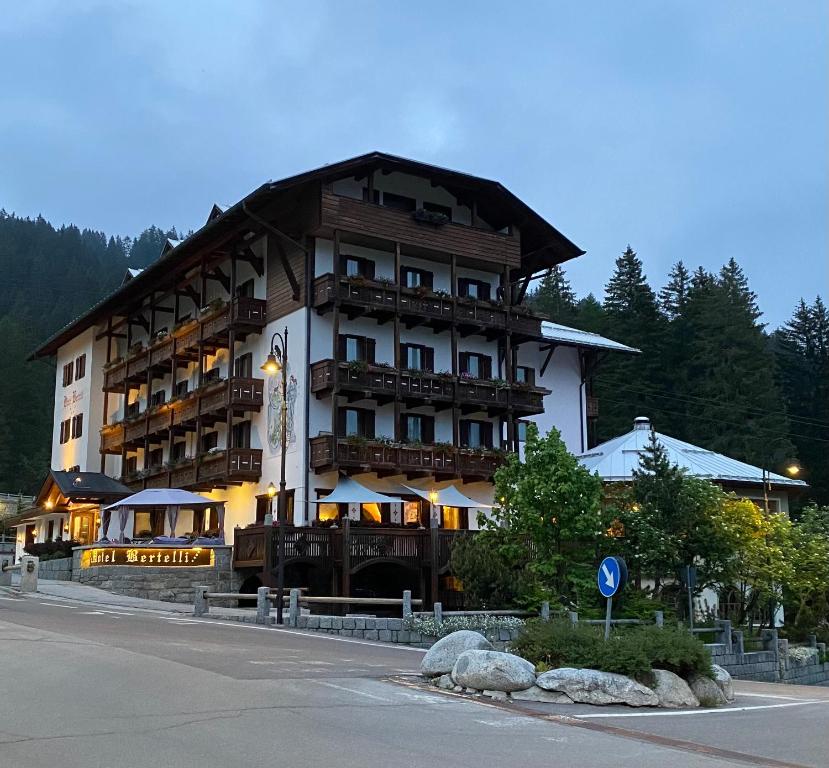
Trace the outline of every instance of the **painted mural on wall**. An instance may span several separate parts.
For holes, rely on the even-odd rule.
[[[281,450],[282,386],[282,376],[287,375],[287,408],[286,431],[287,445],[286,450],[290,450],[296,447],[295,410],[298,387],[297,379],[291,372],[290,364],[278,374],[267,377],[267,426],[268,444],[272,454]]]

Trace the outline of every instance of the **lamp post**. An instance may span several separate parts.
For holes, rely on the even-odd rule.
[[[280,443],[281,447],[279,488],[277,504],[278,543],[277,562],[277,623],[281,625],[283,617],[285,540],[285,527],[287,523],[286,463],[287,421],[288,331],[286,326],[283,333],[275,332],[272,337],[269,354],[260,369],[269,374],[276,375],[281,371]],[[271,483],[268,490],[271,507],[273,495]]]

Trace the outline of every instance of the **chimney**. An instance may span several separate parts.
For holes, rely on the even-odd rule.
[[[634,419],[634,430],[650,430],[651,426],[650,421],[648,417],[641,416]]]

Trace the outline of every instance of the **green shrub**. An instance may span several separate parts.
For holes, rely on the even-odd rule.
[[[702,643],[685,630],[668,628],[640,627],[614,630],[606,643],[603,637],[603,627],[583,624],[575,626],[565,620],[546,622],[531,619],[517,639],[511,643],[511,651],[529,660],[533,663],[551,668],[565,667],[586,668],[621,674],[648,681],[654,668],[667,669],[687,679],[694,674],[712,675],[710,655]]]
[[[36,556],[42,561],[71,557],[73,553],[71,549],[80,545],[79,541],[69,540],[56,540],[47,542],[26,544],[24,550],[28,555]]]

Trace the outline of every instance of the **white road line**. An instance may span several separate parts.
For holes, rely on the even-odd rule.
[[[41,601],[40,604],[43,605],[53,607],[59,607],[67,609],[71,609],[77,607],[58,603],[53,603],[45,602]]]
[[[812,704],[829,704],[829,701],[811,700],[779,704],[738,707],[685,710],[655,711],[627,713],[610,713],[580,714],[571,716],[575,719],[603,719],[649,717],[681,716],[711,714],[727,714],[741,712],[802,706]]]
[[[808,699],[804,699],[799,697],[774,694],[754,693],[740,691],[737,695],[739,697],[753,697],[771,699],[776,699],[794,701],[813,701]]]
[[[313,682],[317,684],[343,691],[363,696],[372,699],[389,703],[393,703],[391,699],[386,698],[355,689],[325,681],[314,680]]]

